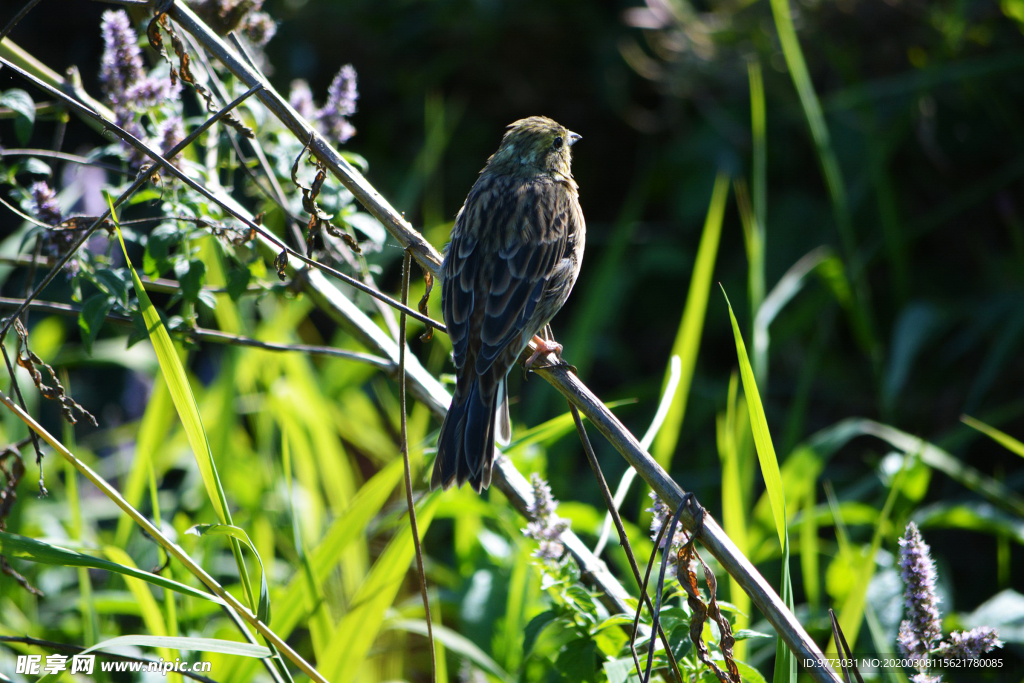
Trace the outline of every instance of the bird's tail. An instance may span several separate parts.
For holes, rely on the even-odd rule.
[[[488,396],[481,391],[480,383],[478,379],[471,384],[466,392],[457,389],[440,431],[437,454],[431,479],[431,490],[440,486],[447,490],[453,483],[460,486],[467,481],[479,492],[490,485],[495,441],[495,415],[498,397],[496,392]]]

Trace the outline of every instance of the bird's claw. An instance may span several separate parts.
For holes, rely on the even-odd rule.
[[[535,369],[555,367],[561,367],[565,362],[560,356],[563,346],[553,341],[547,340],[535,335],[532,341],[535,345],[535,349],[524,363],[524,367],[529,371]],[[553,353],[558,357],[558,362],[551,364],[537,365],[537,362],[541,357]]]

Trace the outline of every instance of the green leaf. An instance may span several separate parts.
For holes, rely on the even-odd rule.
[[[97,337],[114,302],[112,298],[104,293],[97,293],[85,301],[78,317],[78,323],[81,333],[82,343],[87,354],[91,355],[93,344]]]
[[[188,261],[180,261],[175,264],[175,272],[179,280],[181,287],[181,295],[186,302],[194,302],[198,300],[201,289],[205,279],[206,267],[202,261],[197,259],[193,259]]]
[[[50,165],[35,157],[28,157],[21,165],[22,171],[34,175],[46,176],[49,177],[54,174]]]
[[[232,301],[238,301],[247,288],[251,280],[252,274],[248,267],[243,265],[229,269],[226,287],[228,294]]]
[[[100,290],[113,298],[115,302],[126,308],[128,304],[128,292],[131,282],[127,272],[123,269],[114,269],[100,268],[95,271],[93,281]]]
[[[764,638],[769,639],[773,637],[772,635],[749,629],[741,629],[734,632],[733,636],[736,641],[751,639],[757,639]]]
[[[132,635],[116,637],[102,642],[83,650],[81,654],[118,647],[143,647],[166,648],[187,651],[218,653],[257,658],[271,657],[272,653],[268,648],[254,644],[210,638]]]
[[[414,551],[410,526],[406,525],[399,531],[376,561],[350,602],[348,611],[339,623],[334,635],[335,646],[327,652],[323,662],[319,662],[319,669],[327,679],[339,683],[347,683],[356,677],[382,625],[385,612],[392,606],[413,559]],[[440,495],[440,491],[433,491],[425,497],[417,514],[418,528],[421,534],[426,534]]]
[[[582,682],[580,683],[594,682],[598,680],[597,674],[598,652],[595,642],[590,637],[576,637],[565,644],[557,656],[554,666],[563,676],[566,680],[572,683]]]
[[[35,105],[33,99],[26,91],[19,89],[11,89],[0,94],[0,106],[7,107],[15,112],[15,130],[16,136],[21,144],[27,144],[30,139],[35,119]]]
[[[729,186],[729,179],[726,173],[720,172],[716,179],[695,261],[685,305],[671,354],[680,358],[680,376],[667,416],[653,443],[652,455],[666,470],[670,468],[672,457],[679,439],[700,344],[720,238]],[[668,385],[670,372],[666,371],[662,386],[663,390]]]
[[[1024,457],[1024,443],[993,427],[970,416],[965,415],[960,418],[964,423],[989,437],[1011,452]]]
[[[257,614],[257,618],[264,623],[270,624],[270,599],[265,568],[260,555],[256,548],[244,530],[237,526],[220,524],[202,524],[193,526],[186,533],[193,534],[199,536],[216,535],[232,537],[246,544],[259,562],[261,570],[261,584]]]
[[[0,531],[0,555],[44,564],[73,567],[85,567],[104,570],[140,579],[153,585],[219,604],[223,604],[221,600],[215,596],[158,575],[75,551],[63,548],[30,538]]]
[[[553,623],[559,618],[560,614],[558,610],[552,609],[543,612],[537,615],[530,620],[524,629],[523,654],[524,659],[529,655],[541,632],[549,625]]]
[[[640,678],[635,672],[635,667],[632,657],[613,659],[606,660],[603,665],[603,669],[607,678],[608,683],[614,683],[639,682]]]
[[[171,257],[171,251],[181,240],[181,232],[173,225],[165,224],[155,228],[147,238],[143,264],[144,273],[152,277],[157,277],[168,270],[172,266]]]
[[[733,330],[745,396],[757,453],[770,502],[777,531],[781,546],[786,547],[787,524],[785,496],[782,484],[782,478],[763,407],[737,320],[723,286],[723,294],[726,298]]]

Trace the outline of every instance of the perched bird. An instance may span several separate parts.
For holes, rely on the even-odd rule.
[[[578,276],[585,244],[585,225],[578,199],[578,187],[571,174],[571,146],[582,137],[545,117],[530,117],[511,123],[497,151],[490,157],[457,216],[442,268],[442,312],[453,346],[457,380],[452,403],[441,428],[430,488],[460,486],[468,480],[478,492],[490,485],[495,438],[506,444],[511,439],[505,378],[532,339],[538,347],[527,362],[527,368],[541,355],[561,351],[561,346],[537,336],[564,304]]]

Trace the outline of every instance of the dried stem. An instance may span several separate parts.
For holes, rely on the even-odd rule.
[[[269,342],[206,328],[195,327],[184,330],[169,330],[172,335],[192,340],[249,347],[276,352],[297,352],[315,355],[343,358],[371,365],[386,371],[391,371],[396,366],[387,359],[369,354],[326,346]],[[63,315],[79,315],[81,308],[72,305],[50,302],[33,301],[28,309]],[[123,326],[134,326],[132,318],[114,313],[107,313],[106,321]],[[23,300],[0,296],[0,307],[19,307]]]
[[[606,505],[611,516],[618,534],[620,542],[626,554],[632,572],[638,587],[642,584],[640,573],[620,516],[586,431],[585,426],[576,407],[570,401],[568,405],[591,468],[594,473]],[[676,681],[683,683],[683,679],[667,636],[659,624],[657,628],[657,634],[661,639]],[[653,613],[654,608],[646,591],[646,581],[641,592],[641,599]],[[638,673],[640,666],[634,646],[631,648]],[[653,637],[650,644],[653,650]]]
[[[32,8],[40,2],[40,0],[29,0],[22,8],[7,24],[0,33],[0,42],[2,42],[10,33],[20,20],[24,18]]]
[[[406,337],[406,328],[407,318],[404,311],[400,314],[399,353],[399,391],[401,438],[401,450],[403,458],[406,496],[414,547],[418,570],[420,590],[425,613],[428,639],[432,665],[431,672],[431,681],[437,682],[437,667],[436,654],[421,542],[416,517],[412,488],[411,469],[408,445],[406,385],[405,378],[405,362],[407,350]],[[402,303],[407,304],[409,291],[411,262],[411,255],[407,250],[403,258],[402,279]]]

